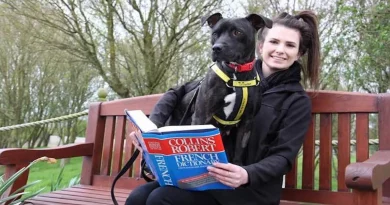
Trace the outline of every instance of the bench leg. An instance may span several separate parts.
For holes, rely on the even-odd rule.
[[[374,205],[382,205],[382,188],[378,188],[377,190],[373,191],[363,191],[355,190],[354,188],[353,192],[355,196],[355,200],[356,200],[354,204],[359,205],[369,205],[367,204]]]
[[[29,170],[27,170],[19,176],[14,182],[8,190],[3,194],[2,198],[7,197],[18,189],[18,188],[23,186],[26,185],[28,178],[29,174]],[[10,178],[11,176],[24,167],[28,166],[28,164],[23,164],[25,165],[19,164],[17,165],[6,165],[6,167],[4,177],[5,177],[4,180],[6,180]],[[6,202],[5,205],[7,205],[11,202]],[[22,193],[25,190],[21,190]]]

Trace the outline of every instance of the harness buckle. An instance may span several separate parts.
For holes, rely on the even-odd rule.
[[[260,83],[260,79],[259,81],[257,77],[254,77],[255,81],[257,82],[255,86],[258,86]]]
[[[230,79],[229,81],[225,83],[228,88],[232,88],[233,89],[234,88],[233,83],[232,79],[231,81]],[[231,84],[229,84],[230,81]]]

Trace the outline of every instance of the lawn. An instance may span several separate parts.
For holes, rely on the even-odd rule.
[[[43,192],[49,192],[51,188],[51,183],[55,184],[56,183],[61,170],[61,163],[59,159],[56,164],[49,164],[45,162],[40,162],[36,164],[31,168],[28,183],[38,180],[41,180],[41,182],[31,187],[26,190],[32,193],[42,188],[44,188]],[[65,164],[64,170],[62,174],[62,178],[61,182],[58,187],[58,190],[68,187],[69,183],[72,178],[79,177],[81,172],[82,157],[76,157],[70,159],[69,163]]]

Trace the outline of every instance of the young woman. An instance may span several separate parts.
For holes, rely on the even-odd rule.
[[[259,31],[258,40],[258,54],[261,58],[256,61],[255,67],[262,76],[262,105],[254,120],[254,126],[248,145],[245,149],[245,157],[242,162],[243,166],[239,166],[231,163],[226,164],[218,163],[208,167],[209,173],[222,183],[235,188],[231,190],[190,191],[168,186],[160,187],[157,182],[148,183],[137,188],[131,193],[126,202],[127,205],[177,205],[181,204],[192,205],[231,205],[239,204],[248,205],[253,204],[270,205],[279,204],[281,195],[283,176],[290,170],[299,150],[303,143],[305,134],[310,123],[311,115],[311,101],[300,83],[302,73],[304,83],[308,81],[312,88],[317,88],[318,84],[319,64],[320,56],[317,18],[312,11],[304,11],[295,16],[285,13],[281,14],[273,19],[273,27],[269,29],[265,28]],[[158,125],[163,125],[170,115],[176,104],[182,97],[194,87],[197,83],[192,82],[171,90],[165,93],[154,109],[150,118]],[[234,141],[224,141],[225,147],[235,147],[230,146]],[[301,61],[301,57],[307,57],[307,61]],[[226,149],[227,154],[234,151]]]

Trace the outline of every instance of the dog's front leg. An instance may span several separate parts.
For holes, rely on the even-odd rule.
[[[246,121],[242,121],[243,123],[238,127],[236,135],[236,140],[234,156],[233,161],[234,164],[241,165],[243,157],[243,154],[245,149],[248,145],[249,140],[251,135],[252,127],[252,120],[248,119],[244,120]]]

